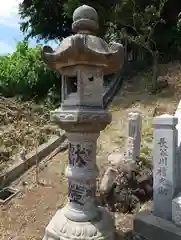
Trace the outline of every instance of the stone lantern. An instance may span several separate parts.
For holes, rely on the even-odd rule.
[[[62,40],[59,47],[54,52],[50,47],[44,46],[42,55],[44,62],[51,68],[62,74],[62,100],[61,107],[51,113],[52,120],[58,124],[60,128],[65,130],[69,141],[68,160],[68,165],[65,173],[68,179],[68,203],[64,208],[57,211],[47,227],[45,233],[43,240],[65,240],[69,239],[76,240],[84,240],[105,239],[110,240],[114,239],[114,223],[108,212],[102,208],[97,206],[95,201],[96,183],[96,178],[98,174],[98,169],[96,165],[96,144],[100,133],[111,121],[111,115],[103,105],[103,75],[110,74],[119,71],[122,65],[124,56],[124,51],[121,44],[115,43],[109,45],[102,39],[96,36],[98,29],[98,16],[96,11],[91,7],[84,5],[74,10],[72,29],[75,34]]]

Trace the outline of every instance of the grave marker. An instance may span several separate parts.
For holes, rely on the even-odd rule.
[[[140,156],[141,137],[141,121],[142,121],[140,113],[136,112],[129,112],[128,115],[128,136],[126,144],[126,161],[136,161],[136,158]]]
[[[180,170],[178,170],[180,173],[178,176],[178,185],[180,185],[180,189],[181,191],[181,101],[180,101],[177,108],[174,116],[177,117],[178,121],[178,125],[177,123],[176,128],[178,131],[178,145],[177,154],[178,160],[178,164],[180,164],[178,168]]]
[[[160,217],[164,219],[171,220],[172,216],[172,201],[175,196],[178,192],[178,159],[176,156],[177,148],[177,131],[176,127],[177,123],[177,118],[166,114],[155,118],[154,122],[155,128],[154,134],[153,151],[153,187],[154,193],[153,200],[154,198],[153,207],[153,211],[154,215]]]

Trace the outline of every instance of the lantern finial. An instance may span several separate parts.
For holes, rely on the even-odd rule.
[[[99,28],[98,19],[98,15],[95,9],[91,7],[86,5],[82,5],[75,10],[73,14],[73,19],[72,30],[76,33],[95,33],[97,32]]]

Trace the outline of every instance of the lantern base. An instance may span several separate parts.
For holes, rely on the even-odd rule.
[[[78,222],[72,221],[65,217],[64,213],[65,209],[64,208],[59,210],[58,210],[55,215],[47,226],[43,240],[114,240],[115,230],[113,218],[111,216],[106,210],[102,208],[98,208],[99,213],[97,219],[87,222]]]

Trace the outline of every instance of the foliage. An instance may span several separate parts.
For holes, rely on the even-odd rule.
[[[21,29],[26,36],[26,38],[35,37],[39,40],[42,39],[49,40],[56,39],[60,39],[71,34],[72,14],[76,7],[85,4],[92,6],[98,11],[100,23],[100,36],[105,38],[109,41],[114,40],[123,42],[126,46],[127,51],[129,52],[128,48],[132,49],[136,49],[134,55],[139,56],[143,59],[147,58],[148,59],[152,58],[153,68],[152,86],[153,92],[157,89],[158,63],[160,58],[170,60],[176,59],[180,58],[181,52],[181,2],[178,0],[114,0],[110,1],[96,0],[54,0],[50,1],[40,0],[24,0],[20,6],[20,13],[22,21],[21,25]],[[148,57],[148,52],[150,56]]]
[[[65,37],[70,34],[71,30],[71,20],[64,15],[64,10],[63,6],[65,2],[65,1],[58,0],[60,1],[54,0],[49,1],[35,0],[24,0],[20,6],[19,10],[22,20],[23,20],[21,24],[21,29],[26,35],[27,39],[30,37],[35,37],[35,36],[39,39],[59,39],[63,37]]]
[[[101,37],[104,37],[106,31],[108,26],[108,22],[110,22],[112,18],[113,13],[115,9],[115,6],[117,2],[117,0],[108,1],[102,0],[69,0],[65,2],[64,7],[64,14],[71,19],[72,19],[72,15],[74,10],[81,5],[85,4],[93,7],[94,8],[95,8],[99,15],[99,25],[100,25],[99,29],[99,33]]]
[[[49,89],[53,87],[54,85],[59,86],[60,83],[59,80],[60,77],[54,72],[48,69],[41,59],[41,47],[40,45],[34,48],[30,48],[27,41],[24,41],[17,44],[16,50],[13,54],[6,56],[2,56],[0,59],[0,93],[6,96],[12,96],[19,95],[26,99],[38,96],[39,98],[43,97],[48,93]]]
[[[21,29],[27,38],[32,37],[36,37],[38,40],[43,39],[47,40],[60,39],[71,34],[72,14],[76,7],[85,4],[92,6],[98,11],[100,23],[100,36],[105,36],[110,40],[123,40],[127,36],[131,42],[137,43],[137,47],[141,45],[144,48],[151,53],[157,50],[164,57],[168,57],[170,59],[180,53],[181,47],[181,26],[180,28],[181,22],[179,13],[181,12],[181,4],[180,0],[114,0],[110,1],[98,0],[53,0],[49,1],[41,0],[24,0],[20,6],[20,13],[22,21],[21,25]]]
[[[145,50],[152,55],[153,68],[152,87],[154,91],[157,89],[158,83],[157,84],[158,67],[157,69],[160,49],[159,50],[157,46],[156,31],[157,26],[166,24],[166,22],[163,18],[162,14],[165,6],[168,0],[163,0],[155,1],[155,3],[151,1],[143,6],[143,1],[133,0],[126,0],[120,1],[117,5],[115,9],[114,15],[113,22],[110,23],[110,31],[108,28],[107,37],[110,38],[121,38],[126,40],[129,44],[133,44],[137,46],[137,49]]]
[[[27,38],[32,37],[37,37],[38,40],[43,39],[49,40],[60,39],[67,36],[71,34],[72,14],[76,7],[80,6],[82,4],[86,4],[91,6],[95,8],[99,12],[100,26],[100,34],[103,36],[107,28],[107,24],[111,19],[112,13],[114,10],[114,5],[116,4],[117,0],[108,1],[100,0],[56,0],[47,1],[43,0],[24,0],[20,5],[20,9],[19,9],[22,21],[21,25],[21,29]]]
[[[130,42],[136,43],[137,47],[143,47],[152,54],[157,51],[164,57],[169,55],[170,57],[178,55],[178,50],[180,50],[181,42],[180,40],[181,34],[179,27],[179,13],[181,10],[181,3],[177,0],[124,0],[122,1],[118,0],[112,19],[107,30],[107,37],[115,40],[120,39],[128,38]]]
[[[145,8],[141,7],[141,2],[139,6],[136,0],[125,0],[123,1],[119,1],[115,9],[113,20],[110,24],[107,33],[107,37],[116,40],[118,40],[114,38],[127,38],[131,42],[135,43],[135,44],[145,48],[145,49],[151,53],[157,49],[156,43],[154,37],[155,30],[158,24],[165,24],[165,20],[161,16],[162,11],[165,5],[168,0],[160,0],[158,6],[152,5],[146,5]]]

